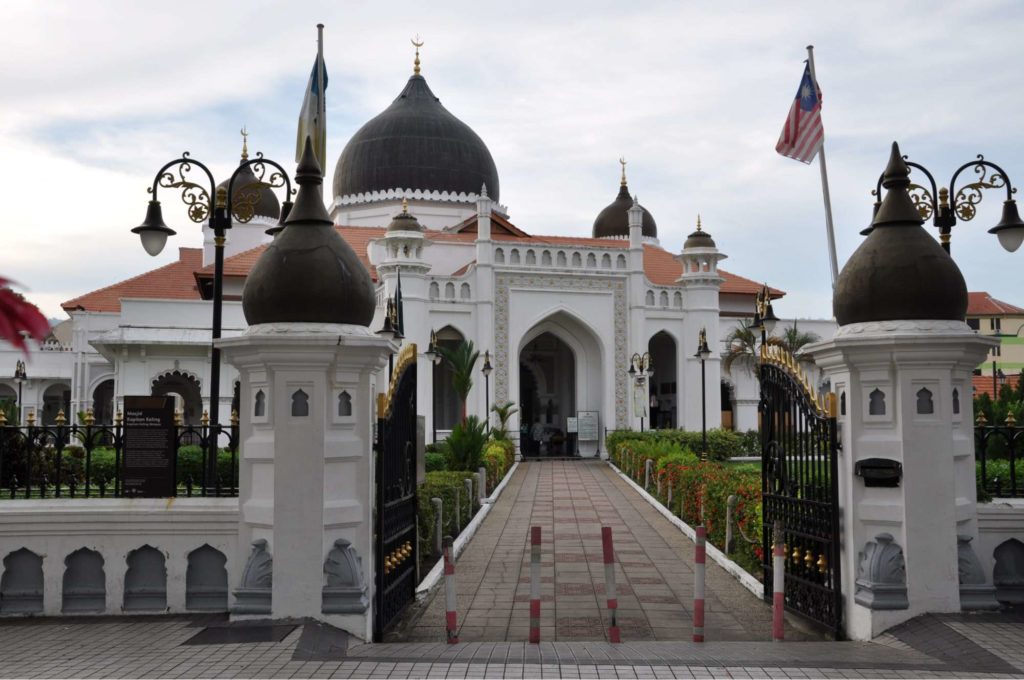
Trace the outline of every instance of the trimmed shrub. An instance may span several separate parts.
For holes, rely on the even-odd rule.
[[[699,454],[702,444],[702,433],[679,430],[654,430],[641,433],[632,431],[616,431],[607,436],[607,444],[612,459],[616,460],[617,449],[627,442],[647,442],[673,444],[680,449],[693,451]],[[707,431],[708,460],[724,460],[731,457],[745,455],[757,455],[749,453],[748,448],[752,439],[749,434],[740,434],[733,431],[715,428]]]
[[[425,452],[425,468],[426,472],[446,471],[447,467],[447,458],[445,454],[441,452]]]
[[[467,471],[436,471],[426,473],[425,482],[418,487],[417,508],[419,524],[419,552],[421,569],[433,563],[436,557],[433,548],[436,518],[432,498],[440,498],[442,502],[443,527],[446,534],[454,535],[456,506],[454,501],[458,490],[460,527],[466,527],[478,507],[479,482],[476,473]],[[466,497],[464,479],[472,479],[474,492],[470,498]]]
[[[487,490],[492,491],[504,477],[511,466],[511,461],[514,456],[509,455],[510,442],[506,440],[502,441],[490,440],[485,446],[481,457],[481,461],[487,472]]]

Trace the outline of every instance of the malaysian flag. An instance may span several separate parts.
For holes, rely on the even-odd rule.
[[[811,76],[810,65],[807,63],[794,101],[792,105],[775,149],[779,154],[809,164],[822,146],[824,137],[823,127],[820,114],[821,110],[821,93]]]

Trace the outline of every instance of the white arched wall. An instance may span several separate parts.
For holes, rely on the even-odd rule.
[[[609,421],[614,422],[614,413],[610,399],[605,396],[614,390],[605,367],[607,358],[598,334],[587,323],[565,308],[555,308],[535,317],[524,324],[525,330],[512,336],[515,340],[510,344],[514,350],[509,352],[509,396],[518,403],[520,386],[519,373],[521,354],[533,339],[545,333],[550,333],[566,344],[575,358],[575,402],[577,411],[594,410],[601,412],[600,425],[602,431]],[[598,442],[580,442],[580,456],[595,456],[598,452]],[[518,413],[510,426],[519,427]],[[600,450],[604,456],[604,447],[601,441]]]

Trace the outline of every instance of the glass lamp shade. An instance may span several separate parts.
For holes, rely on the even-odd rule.
[[[996,234],[1002,247],[1009,252],[1015,252],[1024,241],[1024,223],[1021,219],[1015,201],[1011,199],[1004,202],[1002,220],[988,232]]]
[[[483,375],[487,377],[491,374],[493,369],[491,363],[490,364],[489,351],[485,355],[485,359],[481,370]]]
[[[143,247],[149,255],[155,256],[162,252],[168,237],[177,233],[165,224],[162,218],[162,210],[158,200],[150,200],[145,220],[141,225],[132,229],[133,233],[139,234]]]
[[[769,302],[767,306],[767,310],[762,321],[763,327],[767,335],[771,335],[777,323],[778,319],[774,313],[771,303]]]

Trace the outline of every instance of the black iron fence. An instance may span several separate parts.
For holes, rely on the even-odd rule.
[[[124,425],[119,422],[111,425],[91,424],[71,424],[12,426],[0,426],[0,500],[55,498],[83,498],[134,497],[138,492],[124,486]],[[173,452],[173,496],[238,496],[238,424],[175,425],[176,446]],[[211,456],[216,456],[216,466],[208,466]],[[210,469],[217,470],[210,479]]]
[[[1019,426],[1011,417],[1005,425],[988,425],[983,416],[979,417],[974,429],[977,472],[977,481],[980,493],[986,493],[994,497],[1024,497],[1024,426]]]

